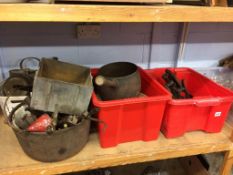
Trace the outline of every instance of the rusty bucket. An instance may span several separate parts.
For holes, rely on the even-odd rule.
[[[88,140],[90,124],[90,120],[84,119],[80,123],[74,126],[67,128],[55,131],[51,134],[34,132],[20,131],[13,128],[15,134],[22,148],[27,155],[32,158],[39,161],[46,162],[51,162],[60,161],[75,155],[84,147]]]

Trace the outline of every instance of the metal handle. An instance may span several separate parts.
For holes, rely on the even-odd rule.
[[[85,112],[82,114],[85,119],[88,119],[92,121],[97,122],[103,125],[103,131],[104,133],[107,128],[107,124],[105,123],[106,122],[97,118],[91,117],[94,115],[98,113],[99,112],[99,108],[94,108],[89,111],[91,112]]]

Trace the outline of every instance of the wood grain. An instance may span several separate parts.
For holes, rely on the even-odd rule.
[[[228,0],[213,0],[215,1],[214,4],[215,6],[219,6],[226,7],[228,6],[227,1]]]
[[[126,164],[156,160],[194,155],[202,153],[206,153],[224,151],[233,149],[232,143],[228,138],[231,130],[226,124],[221,133],[209,134],[202,132],[190,132],[181,137],[174,139],[166,139],[161,133],[158,140],[148,142],[138,141],[129,143],[121,144],[114,148],[102,149],[99,144],[98,138],[96,134],[91,134],[89,141],[83,150],[78,154],[67,160],[55,163],[43,163],[33,160],[25,155],[11,129],[7,125],[3,123],[3,117],[1,117],[0,124],[0,153],[1,157],[0,166],[0,170],[1,174],[55,174],[99,168],[100,167],[107,167]]]
[[[159,6],[153,5],[86,5],[75,5],[53,4],[0,4],[0,21],[13,21],[52,22],[233,22],[233,9],[226,7],[200,7],[196,6],[164,5]]]
[[[116,4],[117,3],[123,3],[121,2],[130,3],[155,3],[153,4],[157,3],[159,4],[168,3],[172,3],[172,0],[56,0],[56,2],[62,3],[73,2],[71,3],[86,2],[112,2]]]
[[[229,152],[228,150],[225,154],[223,163],[222,167],[220,171],[220,175],[230,175],[231,173],[231,171],[233,163],[233,152],[231,149]]]

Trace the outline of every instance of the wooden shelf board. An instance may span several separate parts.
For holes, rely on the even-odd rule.
[[[158,140],[148,142],[138,141],[129,143],[121,144],[113,148],[103,149],[100,147],[97,134],[91,134],[89,141],[83,150],[75,156],[64,161],[53,163],[43,163],[33,160],[27,156],[25,154],[21,148],[13,132],[9,126],[3,123],[3,120],[1,116],[0,123],[0,153],[1,157],[0,166],[0,170],[1,174],[56,174],[75,171],[79,171],[98,168],[101,167],[106,167],[141,162],[171,158],[179,157],[204,153],[218,152],[232,149],[232,143],[229,139],[231,129],[226,123],[221,133],[209,134],[200,131],[188,133],[181,137],[174,139],[166,139],[161,133]]]
[[[0,4],[0,21],[18,21],[22,22],[26,21],[39,22],[233,22],[233,8],[223,7],[208,7],[192,6],[170,5],[78,5],[56,4]]]

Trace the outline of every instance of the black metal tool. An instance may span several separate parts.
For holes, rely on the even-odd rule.
[[[163,73],[162,77],[165,81],[165,87],[173,94],[173,98],[176,99],[185,99],[194,97],[188,92],[188,91],[185,86],[184,80],[181,80],[181,81],[177,79],[176,75],[171,72],[170,70],[166,69],[164,75]]]

